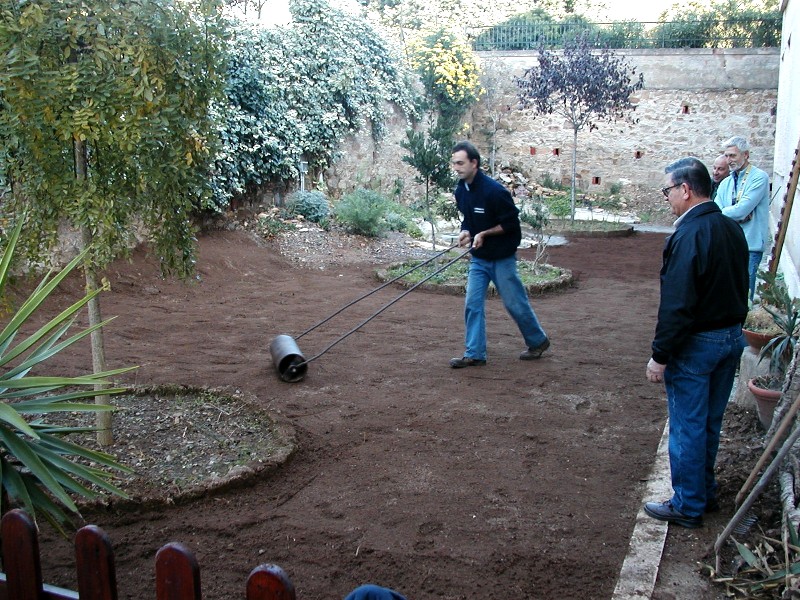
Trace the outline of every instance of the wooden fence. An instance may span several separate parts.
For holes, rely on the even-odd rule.
[[[78,592],[43,584],[36,526],[24,511],[14,509],[3,516],[0,529],[4,573],[0,573],[0,600],[118,600],[113,552],[110,539],[101,529],[93,525],[85,526],[78,531],[75,538],[75,548]],[[156,600],[201,600],[200,566],[189,549],[179,543],[169,543],[161,548],[156,555]],[[276,565],[263,564],[252,570],[247,579],[244,594],[245,600],[295,600],[294,586],[284,571]]]

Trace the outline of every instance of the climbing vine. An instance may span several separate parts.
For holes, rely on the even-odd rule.
[[[407,116],[413,113],[408,75],[388,43],[363,20],[331,8],[324,0],[293,0],[290,4],[293,20],[289,26],[270,30],[240,28],[232,44],[226,91],[226,101],[215,109],[222,119],[221,134],[224,146],[216,162],[215,199],[218,207],[225,207],[232,197],[249,194],[265,183],[297,179],[299,161],[307,161],[311,172],[318,172],[329,166],[344,137],[368,126],[376,140],[383,135],[388,103],[395,103]]]

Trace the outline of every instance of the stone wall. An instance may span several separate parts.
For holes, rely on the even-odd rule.
[[[769,173],[773,167],[779,61],[778,49],[740,49],[630,50],[624,52],[627,61],[644,75],[645,87],[636,96],[635,124],[599,124],[598,130],[579,133],[577,153],[579,184],[584,191],[605,191],[613,184],[640,186],[655,191],[661,184],[665,164],[683,155],[694,154],[710,164],[719,153],[721,142],[736,134],[748,137],[752,146],[751,161]],[[482,66],[489,78],[503,82],[491,107],[480,104],[472,111],[470,132],[466,133],[488,157],[492,139],[489,133],[492,113],[499,118],[495,138],[498,166],[508,165],[537,180],[547,173],[554,180],[569,183],[573,134],[570,124],[556,117],[537,117],[517,109],[513,79],[535,63],[536,52],[481,53]],[[345,143],[341,156],[323,178],[334,197],[366,183],[387,193],[402,187],[405,200],[420,193],[413,171],[402,160],[403,150],[399,145],[407,125],[401,114],[394,114],[387,137],[377,148],[367,135],[354,138]]]

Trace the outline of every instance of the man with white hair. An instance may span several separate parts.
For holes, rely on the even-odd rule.
[[[736,135],[724,143],[724,154],[727,159],[731,174],[720,183],[714,201],[722,209],[722,213],[739,223],[746,237],[749,253],[749,291],[751,301],[754,294],[758,269],[765,250],[768,244],[769,188],[769,176],[749,162],[749,142],[744,138]]]

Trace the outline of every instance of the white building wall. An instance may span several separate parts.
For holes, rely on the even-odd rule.
[[[774,198],[771,207],[774,226],[778,225],[788,188],[788,180],[795,155],[795,151],[800,145],[800,74],[799,37],[796,41],[792,36],[800,34],[800,0],[783,0],[781,7],[783,15],[779,84],[777,101],[776,136],[774,156],[773,189]],[[800,296],[800,277],[798,273],[800,264],[800,194],[795,192],[793,209],[788,222],[788,228],[785,243],[781,253],[780,269],[784,274],[791,293],[796,297]]]

